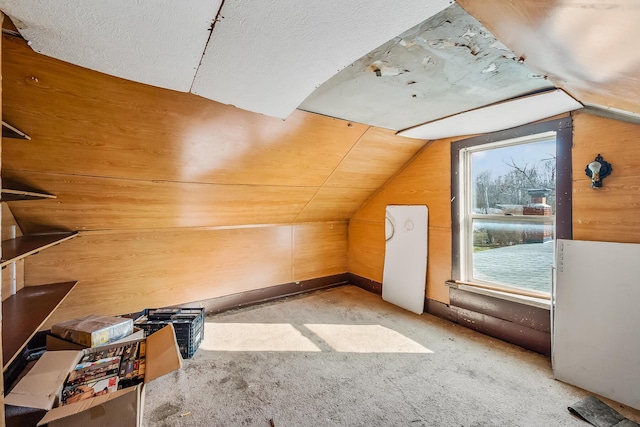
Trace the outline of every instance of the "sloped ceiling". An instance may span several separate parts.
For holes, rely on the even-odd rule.
[[[328,80],[300,105],[301,109],[395,130],[400,130],[467,110],[554,87],[545,77],[532,71],[475,19],[455,4],[407,31],[364,56]]]
[[[533,70],[548,77],[552,82],[585,104],[622,113],[630,113],[640,117],[640,50],[637,45],[640,35],[640,3],[636,0],[523,0],[519,1],[485,0],[481,2],[466,0],[459,0],[460,5],[478,19]]]
[[[290,0],[255,2],[247,0],[197,0],[184,4],[177,1],[88,3],[76,0],[60,0],[42,3],[36,0],[0,0],[0,9],[7,13],[34,50],[81,66],[134,81],[195,94],[250,111],[286,119],[295,108],[394,130],[402,130],[497,102],[559,87],[586,105],[636,117],[640,116],[640,51],[633,45],[640,35],[640,6],[636,0],[525,0],[521,1],[491,0],[480,2],[460,0],[458,5],[449,0],[403,2],[401,6],[380,0],[294,2]]]
[[[319,0],[303,2],[284,0],[261,2],[246,0],[216,0],[133,2],[122,0],[98,3],[75,0],[61,0],[44,3],[37,0],[1,0],[0,8],[9,15],[20,32],[36,51],[81,66],[131,80],[174,90],[189,91],[220,102],[275,117],[286,118],[317,86],[359,57],[407,29],[442,10],[450,4],[450,0],[411,0],[403,2],[402,7],[390,7],[389,1],[379,0]]]

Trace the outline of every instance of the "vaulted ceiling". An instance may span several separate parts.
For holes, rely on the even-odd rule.
[[[0,0],[0,9],[7,13],[34,50],[81,66],[134,81],[198,95],[247,110],[285,119],[295,108],[394,130],[401,130],[491,104],[558,87],[586,105],[637,118],[640,114],[640,53],[633,45],[640,35],[640,5],[635,0],[527,0],[447,1],[406,1],[400,5],[379,0],[293,2],[289,1],[255,2],[244,0],[178,2],[174,0],[152,2],[117,1],[97,4],[74,0],[41,3],[36,0]]]

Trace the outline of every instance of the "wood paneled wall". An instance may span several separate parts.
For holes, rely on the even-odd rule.
[[[54,314],[48,323],[91,313],[114,314],[206,299],[259,288],[347,272],[347,222],[354,212],[423,146],[425,142],[398,137],[391,131],[296,110],[286,121],[240,110],[192,95],[147,86],[97,73],[34,53],[22,39],[4,36],[3,59],[4,119],[31,136],[31,141],[3,139],[3,175],[55,195],[56,199],[8,203],[24,234],[54,229],[81,231],[78,238],[29,257],[25,262],[25,286],[31,286],[77,279],[79,284]]]
[[[390,204],[420,204],[427,205],[429,212],[429,232],[428,243],[429,251],[427,271],[427,285],[426,294],[429,298],[448,303],[448,289],[443,283],[451,277],[451,271],[450,156],[450,139],[434,141],[427,146],[401,171],[391,180],[352,217],[349,228],[349,272],[378,282],[382,281],[385,244],[384,222],[386,206]]]
[[[14,203],[11,208],[25,233],[52,226],[73,230],[159,228],[347,220],[355,210],[425,143],[395,136],[394,132],[296,110],[286,121],[244,111],[195,96],[147,86],[101,74],[36,54],[21,40],[5,36],[3,84],[5,88],[6,120],[31,136],[30,143],[6,141],[3,171],[5,175],[58,195],[54,201]]]
[[[69,318],[95,313],[109,315],[131,312],[146,308],[197,301],[280,284],[347,272],[347,222],[327,222],[321,223],[240,228],[207,229],[203,228],[137,231],[82,232],[79,237],[28,258],[25,265],[27,286],[78,279],[77,286],[45,326]]]
[[[574,126],[572,163],[573,175],[573,239],[584,240],[633,243],[640,243],[640,125],[605,118],[577,111],[574,115]],[[596,189],[590,188],[590,179],[584,172],[586,165],[595,158],[600,153],[605,160],[612,164],[612,174],[603,180],[603,188]]]
[[[573,239],[586,240],[640,243],[640,125],[601,117],[583,112],[574,112],[572,165],[573,173]],[[439,140],[428,145],[376,195],[353,216],[349,226],[349,272],[381,283],[382,279],[385,246],[384,233],[385,206],[389,204],[426,204],[429,208],[429,251],[427,281],[427,297],[448,303],[448,288],[443,284],[451,276],[450,145],[453,140]],[[586,166],[599,153],[613,165],[613,174],[604,180],[604,186],[596,190],[590,188],[590,178],[583,172]]]

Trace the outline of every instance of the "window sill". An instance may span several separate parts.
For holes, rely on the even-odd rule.
[[[551,310],[551,301],[549,300],[510,293],[501,291],[481,288],[470,285],[463,284],[452,281],[446,281],[445,284],[451,288],[458,289],[478,294],[502,299],[547,310]]]

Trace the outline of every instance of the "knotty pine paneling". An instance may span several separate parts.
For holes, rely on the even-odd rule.
[[[349,232],[349,272],[381,283],[383,270],[385,243],[384,227],[386,206],[396,204],[416,204],[427,205],[429,209],[429,226],[427,280],[426,294],[431,298],[448,304],[448,290],[443,282],[451,278],[450,157],[450,139],[434,141],[426,147],[399,173],[383,187],[381,191],[370,200],[351,218]]]
[[[33,138],[29,144],[5,142],[5,168],[12,169],[145,180],[159,180],[208,183],[295,186],[320,186],[366,130],[367,126],[300,111],[294,111],[286,121],[248,112],[192,95],[148,86],[101,74],[34,53],[22,40],[5,36],[3,74],[6,118]]]
[[[339,274],[347,272],[348,222],[323,222],[321,223],[304,224],[293,227],[293,280],[297,281]]]
[[[640,161],[640,125],[627,123],[580,112],[573,113],[574,126],[572,162],[573,174],[572,212],[573,218],[573,238],[578,240],[607,241],[611,242],[640,243]],[[614,168],[611,175],[603,180],[603,187],[595,190],[590,187],[591,180],[584,172],[586,165],[593,160],[599,152]]]
[[[13,177],[29,184],[41,186],[56,195],[57,199],[19,202],[12,203],[12,209],[22,229],[26,232],[33,232],[52,227],[68,230],[98,230],[188,227],[292,222],[316,191],[315,187],[297,187],[230,185],[128,180],[109,178],[37,173],[18,171],[6,171]]]

